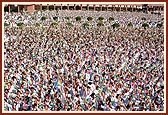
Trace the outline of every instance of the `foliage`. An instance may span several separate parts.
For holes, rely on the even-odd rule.
[[[120,27],[120,24],[119,23],[115,23],[111,26],[114,28]]]
[[[47,10],[47,7],[46,6],[42,6],[42,10],[45,11]]]
[[[145,27],[149,27],[149,24],[145,23],[141,25],[143,26],[141,27],[147,28]]]
[[[109,21],[114,21],[114,18],[113,17],[109,17]]]
[[[89,16],[87,19],[88,21],[92,21],[93,19],[93,18]]]
[[[55,16],[55,17],[52,18],[57,21],[58,19],[59,18]]]
[[[35,26],[38,27],[40,26],[40,23],[35,23]]]
[[[81,17],[79,16],[78,15],[75,19],[77,20],[75,21],[81,21]]]
[[[157,15],[161,15],[161,13],[159,12],[154,12],[153,14]]]
[[[31,17],[34,21],[35,17],[34,16]]]
[[[8,7],[6,7],[8,6],[4,7],[4,12],[8,12]]]
[[[101,21],[104,20],[104,16],[103,18],[102,16],[97,19]]]
[[[57,26],[59,24],[56,22],[54,22],[51,24]]]
[[[7,19],[9,19],[9,16],[6,16]]]
[[[70,20],[70,17],[68,16],[66,16],[65,19]]]
[[[89,25],[86,21],[84,24],[83,22],[83,27],[88,27]]]
[[[130,21],[130,24],[129,22],[127,26],[129,27],[133,27],[133,25]]]
[[[9,26],[9,24],[5,22],[4,25],[4,27]]]
[[[46,20],[46,17],[43,16],[41,19],[42,21]]]
[[[52,10],[54,10],[54,5],[50,5],[49,8],[50,12]]]
[[[66,10],[68,8],[66,6],[62,6],[62,10]]]
[[[19,17],[17,19],[23,18],[21,16],[17,16]]]
[[[72,26],[74,25],[70,22],[68,22],[67,24],[68,26]]]
[[[18,8],[16,7],[12,7],[11,10],[13,12],[18,12]]]
[[[157,24],[158,29],[159,28],[163,27],[163,26],[162,22],[161,24]]]
[[[34,14],[37,14],[38,12],[38,10],[34,11]]]
[[[20,27],[24,25],[22,22],[20,22],[16,24],[18,25],[16,26]]]
[[[25,12],[26,14],[30,14],[30,12],[28,11]]]

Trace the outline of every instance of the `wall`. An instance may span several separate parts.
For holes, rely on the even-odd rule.
[[[27,7],[27,11],[32,12],[36,11],[35,10],[35,5],[30,5],[28,6]]]

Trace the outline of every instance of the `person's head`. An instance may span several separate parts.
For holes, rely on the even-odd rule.
[[[25,92],[26,96],[28,96],[30,92],[29,91],[27,88]]]
[[[83,109],[80,104],[78,107],[78,111],[82,111]]]

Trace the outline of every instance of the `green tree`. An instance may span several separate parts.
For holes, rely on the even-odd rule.
[[[37,14],[38,12],[38,10],[34,11],[34,14]]]
[[[18,25],[16,26],[20,27],[24,25],[22,22],[20,22],[16,24]]]
[[[81,16],[78,16],[74,19],[76,19],[76,21],[81,21]]]
[[[90,25],[86,22],[84,23],[83,24],[84,29],[85,28],[89,26]]]
[[[30,12],[28,11],[26,11],[26,14],[30,14]]]
[[[67,25],[71,27],[74,25],[70,22],[68,22]]]
[[[50,5],[49,8],[50,12],[52,10],[54,10],[54,5]]]
[[[7,19],[9,19],[9,16],[6,16]]]
[[[93,18],[89,16],[87,19],[88,21],[92,21],[93,19]]]
[[[35,26],[38,27],[40,26],[40,23],[36,22],[38,23],[35,23]]]
[[[43,16],[41,19],[42,21],[46,20],[46,17]]]
[[[58,20],[58,17],[57,18],[56,16],[52,18],[56,21]]]
[[[52,24],[53,26],[57,26],[59,24],[57,22],[53,22]]]
[[[68,16],[66,16],[65,19],[70,20],[70,17]]]
[[[104,20],[104,16],[103,18],[102,16],[97,19],[100,21]]]
[[[133,27],[133,25],[130,21],[130,24],[129,22],[127,26],[129,27]]]
[[[34,16],[31,17],[34,21],[35,17]]]
[[[18,16],[17,20],[23,18],[20,16]]]
[[[6,5],[4,8],[4,12],[8,12],[8,7]]]
[[[114,17],[109,17],[109,21],[114,21]]]
[[[11,8],[11,11],[14,12],[18,12],[18,8],[15,6]]]
[[[149,24],[145,23],[141,25],[143,26],[142,27],[146,28],[149,27]]]
[[[5,22],[4,23],[4,27],[9,26],[9,24]]]
[[[120,27],[120,24],[119,23],[115,23],[111,26],[114,28]]]
[[[157,24],[158,29],[159,28],[163,27],[163,24],[161,23],[159,24]]]

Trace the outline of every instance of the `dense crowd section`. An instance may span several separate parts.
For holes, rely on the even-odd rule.
[[[5,13],[4,20],[7,23],[11,26],[5,27],[4,44],[4,110],[7,111],[164,111],[164,64],[164,32],[163,28],[157,28],[155,24],[163,22],[163,15],[146,14],[139,12],[113,12],[73,11],[43,11],[45,12],[25,13],[16,13]],[[97,18],[102,16],[106,19],[103,20],[104,26],[101,27],[97,26]],[[92,16],[93,20],[87,22],[90,24],[88,28],[83,28],[82,23],[87,21],[87,17]],[[11,19],[15,19],[15,23],[24,22],[24,27],[18,27],[14,24],[10,24]],[[51,25],[54,16],[58,16],[58,25]],[[67,23],[69,21],[65,19],[66,16],[70,16],[70,21],[75,26],[68,26]],[[121,26],[113,29],[111,25],[115,22],[118,22]],[[144,22],[148,23],[151,26],[148,28],[141,28]],[[83,18],[80,22],[75,20],[75,16],[80,16]],[[114,17],[115,21],[107,21],[110,16]],[[44,21],[40,20],[42,16],[46,16],[48,18]],[[128,22],[132,22],[133,27],[127,27]],[[33,25],[37,22],[41,23],[39,27]],[[140,19],[146,17],[146,21]]]

